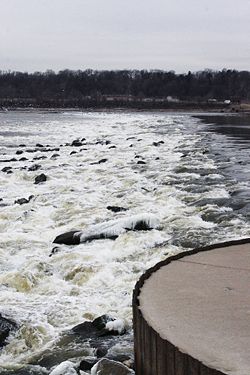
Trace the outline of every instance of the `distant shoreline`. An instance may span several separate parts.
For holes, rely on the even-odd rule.
[[[176,113],[206,113],[226,115],[250,115],[250,108],[237,108],[235,111],[230,108],[212,108],[209,106],[198,106],[193,107],[171,108],[140,108],[118,107],[111,108],[109,107],[91,107],[87,108],[75,107],[15,107],[5,107],[0,109],[0,113],[17,112],[46,112],[50,113],[73,112],[81,112],[83,113],[94,112],[101,113],[99,112],[115,113],[119,112],[124,113],[143,113],[147,112]]]

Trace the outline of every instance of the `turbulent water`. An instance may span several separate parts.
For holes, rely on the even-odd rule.
[[[35,373],[42,370],[38,365],[41,353],[53,351],[63,334],[75,325],[106,313],[125,321],[129,330],[132,322],[131,295],[136,281],[145,270],[170,254],[201,245],[250,236],[249,207],[249,179],[250,169],[249,140],[216,129],[212,118],[201,119],[188,115],[157,113],[84,113],[76,112],[54,113],[33,112],[29,113],[9,112],[0,114],[0,154],[1,168],[12,167],[9,173],[0,170],[0,314],[18,322],[19,330],[10,336],[8,343],[0,352],[0,375],[12,369],[14,374],[21,365],[33,364],[28,368]],[[62,245],[50,256],[54,246],[53,241],[57,235],[72,230],[88,230],[101,223],[109,221],[129,220],[135,215],[142,216],[147,214],[159,219],[159,226],[149,231],[123,231],[116,240],[102,239],[71,246]],[[87,345],[73,348],[67,358],[79,359],[92,352]],[[117,338],[116,350],[132,354],[132,341]],[[48,177],[42,184],[34,184],[35,178],[42,173]],[[117,213],[108,210],[106,206],[118,206],[128,209]],[[72,141],[84,138],[82,147],[71,146]],[[33,196],[27,204],[13,203],[20,198],[27,198]],[[33,171],[28,169],[36,163],[41,167]],[[58,364],[64,359],[57,355]],[[64,343],[56,347],[62,350]],[[42,144],[43,148],[35,145]]]

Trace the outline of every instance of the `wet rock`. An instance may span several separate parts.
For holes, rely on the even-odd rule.
[[[107,162],[105,161],[109,160],[104,158],[102,159],[97,162],[94,162],[90,164],[92,165],[101,164]]]
[[[91,375],[113,375],[111,374],[120,375],[125,375],[134,374],[134,371],[133,371],[123,364],[115,361],[104,358],[103,358],[92,367],[91,371]]]
[[[44,174],[42,174],[38,176],[35,178],[35,180],[34,184],[39,184],[45,182],[47,180],[47,176]]]
[[[17,150],[16,153],[16,155],[19,155],[23,153],[23,151],[21,150]]]
[[[76,244],[83,243],[95,240],[104,239],[110,239],[114,240],[120,235],[130,230],[138,231],[151,230],[159,226],[159,220],[156,215],[150,214],[141,214],[139,215],[135,215],[130,217],[117,219],[97,224],[83,231],[79,231],[69,232],[61,235],[57,237],[54,241],[56,243],[72,244]]]
[[[61,363],[55,368],[54,368],[52,372],[50,372],[50,375],[78,375],[78,374],[75,368],[75,364],[73,362],[69,361],[65,361]]]
[[[81,232],[77,231],[70,231],[68,232],[67,232],[58,236],[54,239],[53,243],[71,245],[75,245],[80,243],[80,236]]]
[[[5,341],[9,335],[11,331],[13,331],[17,329],[17,324],[13,321],[2,316],[1,312],[0,314],[0,346],[1,348],[4,344],[5,346]]]
[[[107,348],[103,347],[97,347],[94,352],[95,356],[98,358],[104,357],[107,353],[108,352]]]
[[[91,370],[91,369],[98,361],[98,360],[94,358],[89,358],[91,359],[85,359],[81,361],[79,365],[79,369],[82,371],[86,371]]]
[[[30,195],[28,199],[24,198],[22,198],[15,200],[14,204],[18,204],[21,205],[29,203],[32,198],[34,198],[34,195]]]
[[[4,167],[2,170],[2,172],[6,173],[12,169],[12,167]]]
[[[52,248],[50,255],[48,256],[50,257],[55,254],[59,252],[60,251],[60,247],[56,246],[54,248],[53,246],[53,250]]]
[[[43,156],[38,156],[33,158],[33,160],[42,160],[47,158],[47,156],[41,155]]]
[[[78,147],[82,146],[83,145],[82,142],[81,142],[78,140],[74,140],[71,144],[71,146]]]
[[[50,159],[55,159],[61,155],[58,154],[53,154]]]
[[[28,171],[35,171],[41,168],[41,165],[37,164],[33,164],[32,166],[28,168]]]
[[[29,160],[25,157],[23,157],[18,160],[20,161],[25,161]]]
[[[111,211],[116,213],[122,211],[127,211],[128,209],[123,207],[115,206],[107,206],[107,209]]]
[[[86,337],[90,338],[91,337],[99,337],[113,335],[123,335],[126,331],[124,321],[120,319],[116,319],[106,314],[97,318],[91,322],[86,321],[86,322],[80,324],[72,328],[72,331],[77,334]]]
[[[105,163],[108,159],[102,158],[104,159],[99,160],[98,163],[99,164]]]
[[[161,145],[162,144],[164,144],[164,141],[160,141],[158,142],[154,142],[151,144],[157,147]]]

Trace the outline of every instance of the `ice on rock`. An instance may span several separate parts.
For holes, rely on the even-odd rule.
[[[77,371],[75,370],[75,366],[73,362],[69,361],[64,361],[55,368],[50,374],[51,375],[77,375]]]
[[[146,213],[144,214],[140,214],[132,216],[127,218],[123,218],[115,220],[110,220],[110,221],[95,225],[91,228],[85,231],[81,232],[80,238],[80,242],[85,242],[91,239],[104,238],[115,238],[129,230],[148,230],[157,228],[159,225],[159,219],[155,215]]]
[[[120,319],[117,319],[113,321],[108,321],[110,322],[106,323],[105,329],[109,331],[114,331],[119,333],[120,334],[124,332],[125,330],[125,324],[124,320]]]

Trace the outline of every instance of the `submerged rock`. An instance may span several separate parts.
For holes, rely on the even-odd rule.
[[[1,313],[0,314],[0,349],[4,344],[5,346],[5,341],[9,335],[11,331],[13,331],[17,329],[17,324],[13,321],[7,318],[3,317]]]
[[[134,371],[130,369],[122,363],[116,362],[115,361],[104,358],[103,358],[92,367],[91,371],[91,375],[114,375],[112,374],[119,375],[125,375],[134,374]]]

